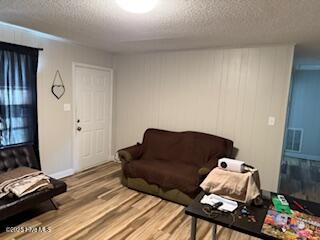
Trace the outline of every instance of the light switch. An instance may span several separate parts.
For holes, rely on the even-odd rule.
[[[275,124],[275,117],[271,116],[269,116],[268,121],[268,125],[270,126],[274,126]]]
[[[71,104],[64,104],[64,111],[71,111]]]

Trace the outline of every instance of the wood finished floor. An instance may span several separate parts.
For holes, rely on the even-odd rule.
[[[44,213],[19,225],[24,227],[35,226],[51,227],[51,233],[0,233],[0,239],[43,240],[81,239],[86,240],[92,239],[96,240],[100,239],[105,240],[111,239],[116,240],[128,239],[133,240],[148,240],[155,239],[164,240],[168,239],[177,240],[190,239],[191,217],[184,215],[184,207],[174,203],[163,200],[159,198],[128,189],[120,184],[120,164],[111,162],[99,166],[76,174],[64,179],[68,186],[68,191],[54,199],[59,206],[59,210],[53,210]],[[254,240],[256,238],[223,228],[218,227],[218,240]],[[206,240],[211,239],[211,225],[205,221],[199,220],[198,222],[197,239]]]

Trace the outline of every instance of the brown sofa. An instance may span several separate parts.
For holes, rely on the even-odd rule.
[[[227,139],[204,133],[187,131],[185,132],[174,132],[156,129],[147,129],[144,134],[142,145],[138,143],[139,144],[117,151],[122,164],[122,184],[130,188],[155,195],[171,201],[186,205],[200,192],[199,185],[206,176],[217,164],[218,159],[225,157],[231,157],[233,149],[233,142]]]

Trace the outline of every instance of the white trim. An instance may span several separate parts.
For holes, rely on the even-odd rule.
[[[298,158],[300,159],[304,159],[314,161],[320,161],[320,156],[318,155],[311,155],[305,154],[289,151],[285,151],[284,155],[288,157]]]
[[[112,155],[112,132],[113,128],[112,130],[113,122],[113,89],[114,91],[113,86],[113,69],[109,68],[109,69],[111,76],[111,94],[110,98],[111,98],[110,104],[109,108],[110,106],[110,111],[109,128],[109,147],[108,145],[109,150],[109,154]],[[111,160],[112,160],[112,158],[108,158]]]
[[[110,111],[109,132],[109,154],[111,154],[112,146],[112,133],[113,105],[113,69],[111,68],[80,63],[76,62],[72,62],[72,96],[73,112],[72,110],[73,118],[72,116],[73,125],[72,123],[73,129],[72,147],[73,163],[73,167],[75,172],[79,171],[79,155],[78,157],[79,149],[79,144],[76,140],[76,131],[77,123],[76,125],[77,109],[76,110],[77,95],[76,97],[77,92],[75,74],[75,68],[77,67],[81,67],[94,69],[99,70],[110,72],[111,78],[111,94],[110,99],[111,97],[110,106]],[[113,158],[109,156],[107,157],[111,160],[104,161],[106,162],[111,161]],[[103,164],[101,163],[100,163],[96,165]]]
[[[89,68],[99,70],[108,71],[113,72],[113,69],[112,68],[99,66],[87,64],[76,62],[72,62],[72,65],[73,67],[76,66],[87,68]]]
[[[108,158],[107,162],[110,161],[115,161],[115,159],[113,155],[110,155]]]
[[[87,166],[86,169],[81,170],[80,172],[82,171],[86,171],[84,170],[89,169],[100,165],[105,164],[105,163],[115,161],[111,158],[110,160],[109,158],[106,160],[104,160],[100,162]]]
[[[296,66],[296,70],[302,70],[309,71],[307,70],[316,71],[320,70],[320,65],[318,64],[299,64]]]
[[[114,162],[121,163],[118,153],[119,152],[116,152],[113,157],[114,161]]]
[[[61,37],[53,35],[43,32],[24,27],[18,25],[5,22],[1,21],[0,22],[0,27],[1,25],[3,26],[12,28],[28,32],[36,36],[37,37],[39,37],[52,40],[63,42],[72,43],[76,44],[77,42]]]
[[[57,179],[63,178],[74,174],[74,169],[68,169],[66,170],[65,170],[51,174],[48,175],[51,177]]]
[[[79,145],[76,143],[76,115],[77,117],[76,102],[77,97],[76,94],[76,86],[75,81],[76,83],[75,76],[75,69],[77,65],[75,62],[72,62],[72,130],[73,128],[72,134],[73,132],[72,139],[72,155],[73,167],[75,170],[75,171],[79,170],[78,161],[76,160],[78,157],[78,148],[75,146]]]

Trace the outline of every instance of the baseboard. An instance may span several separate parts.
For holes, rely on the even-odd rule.
[[[106,163],[109,162],[113,161],[112,156],[111,158],[109,157],[108,159],[97,163],[92,165],[87,168],[87,169],[95,167]]]
[[[75,174],[74,169],[66,169],[68,170],[64,170],[56,173],[50,174],[49,175],[50,177],[58,179],[66,177],[74,174],[74,172]]]
[[[120,161],[117,155],[117,154],[113,155],[110,155],[109,157],[110,161],[118,163],[120,163]]]
[[[117,163],[121,163],[120,159],[119,158],[118,153],[119,152],[115,153],[116,154],[112,156],[113,161]]]
[[[58,179],[66,177],[74,174],[75,172],[75,170],[73,169],[68,169],[66,170],[65,170],[51,174],[49,174],[50,177]],[[110,155],[106,161],[100,162],[94,165],[87,168],[88,169],[111,161],[117,162],[114,157],[115,156]]]

